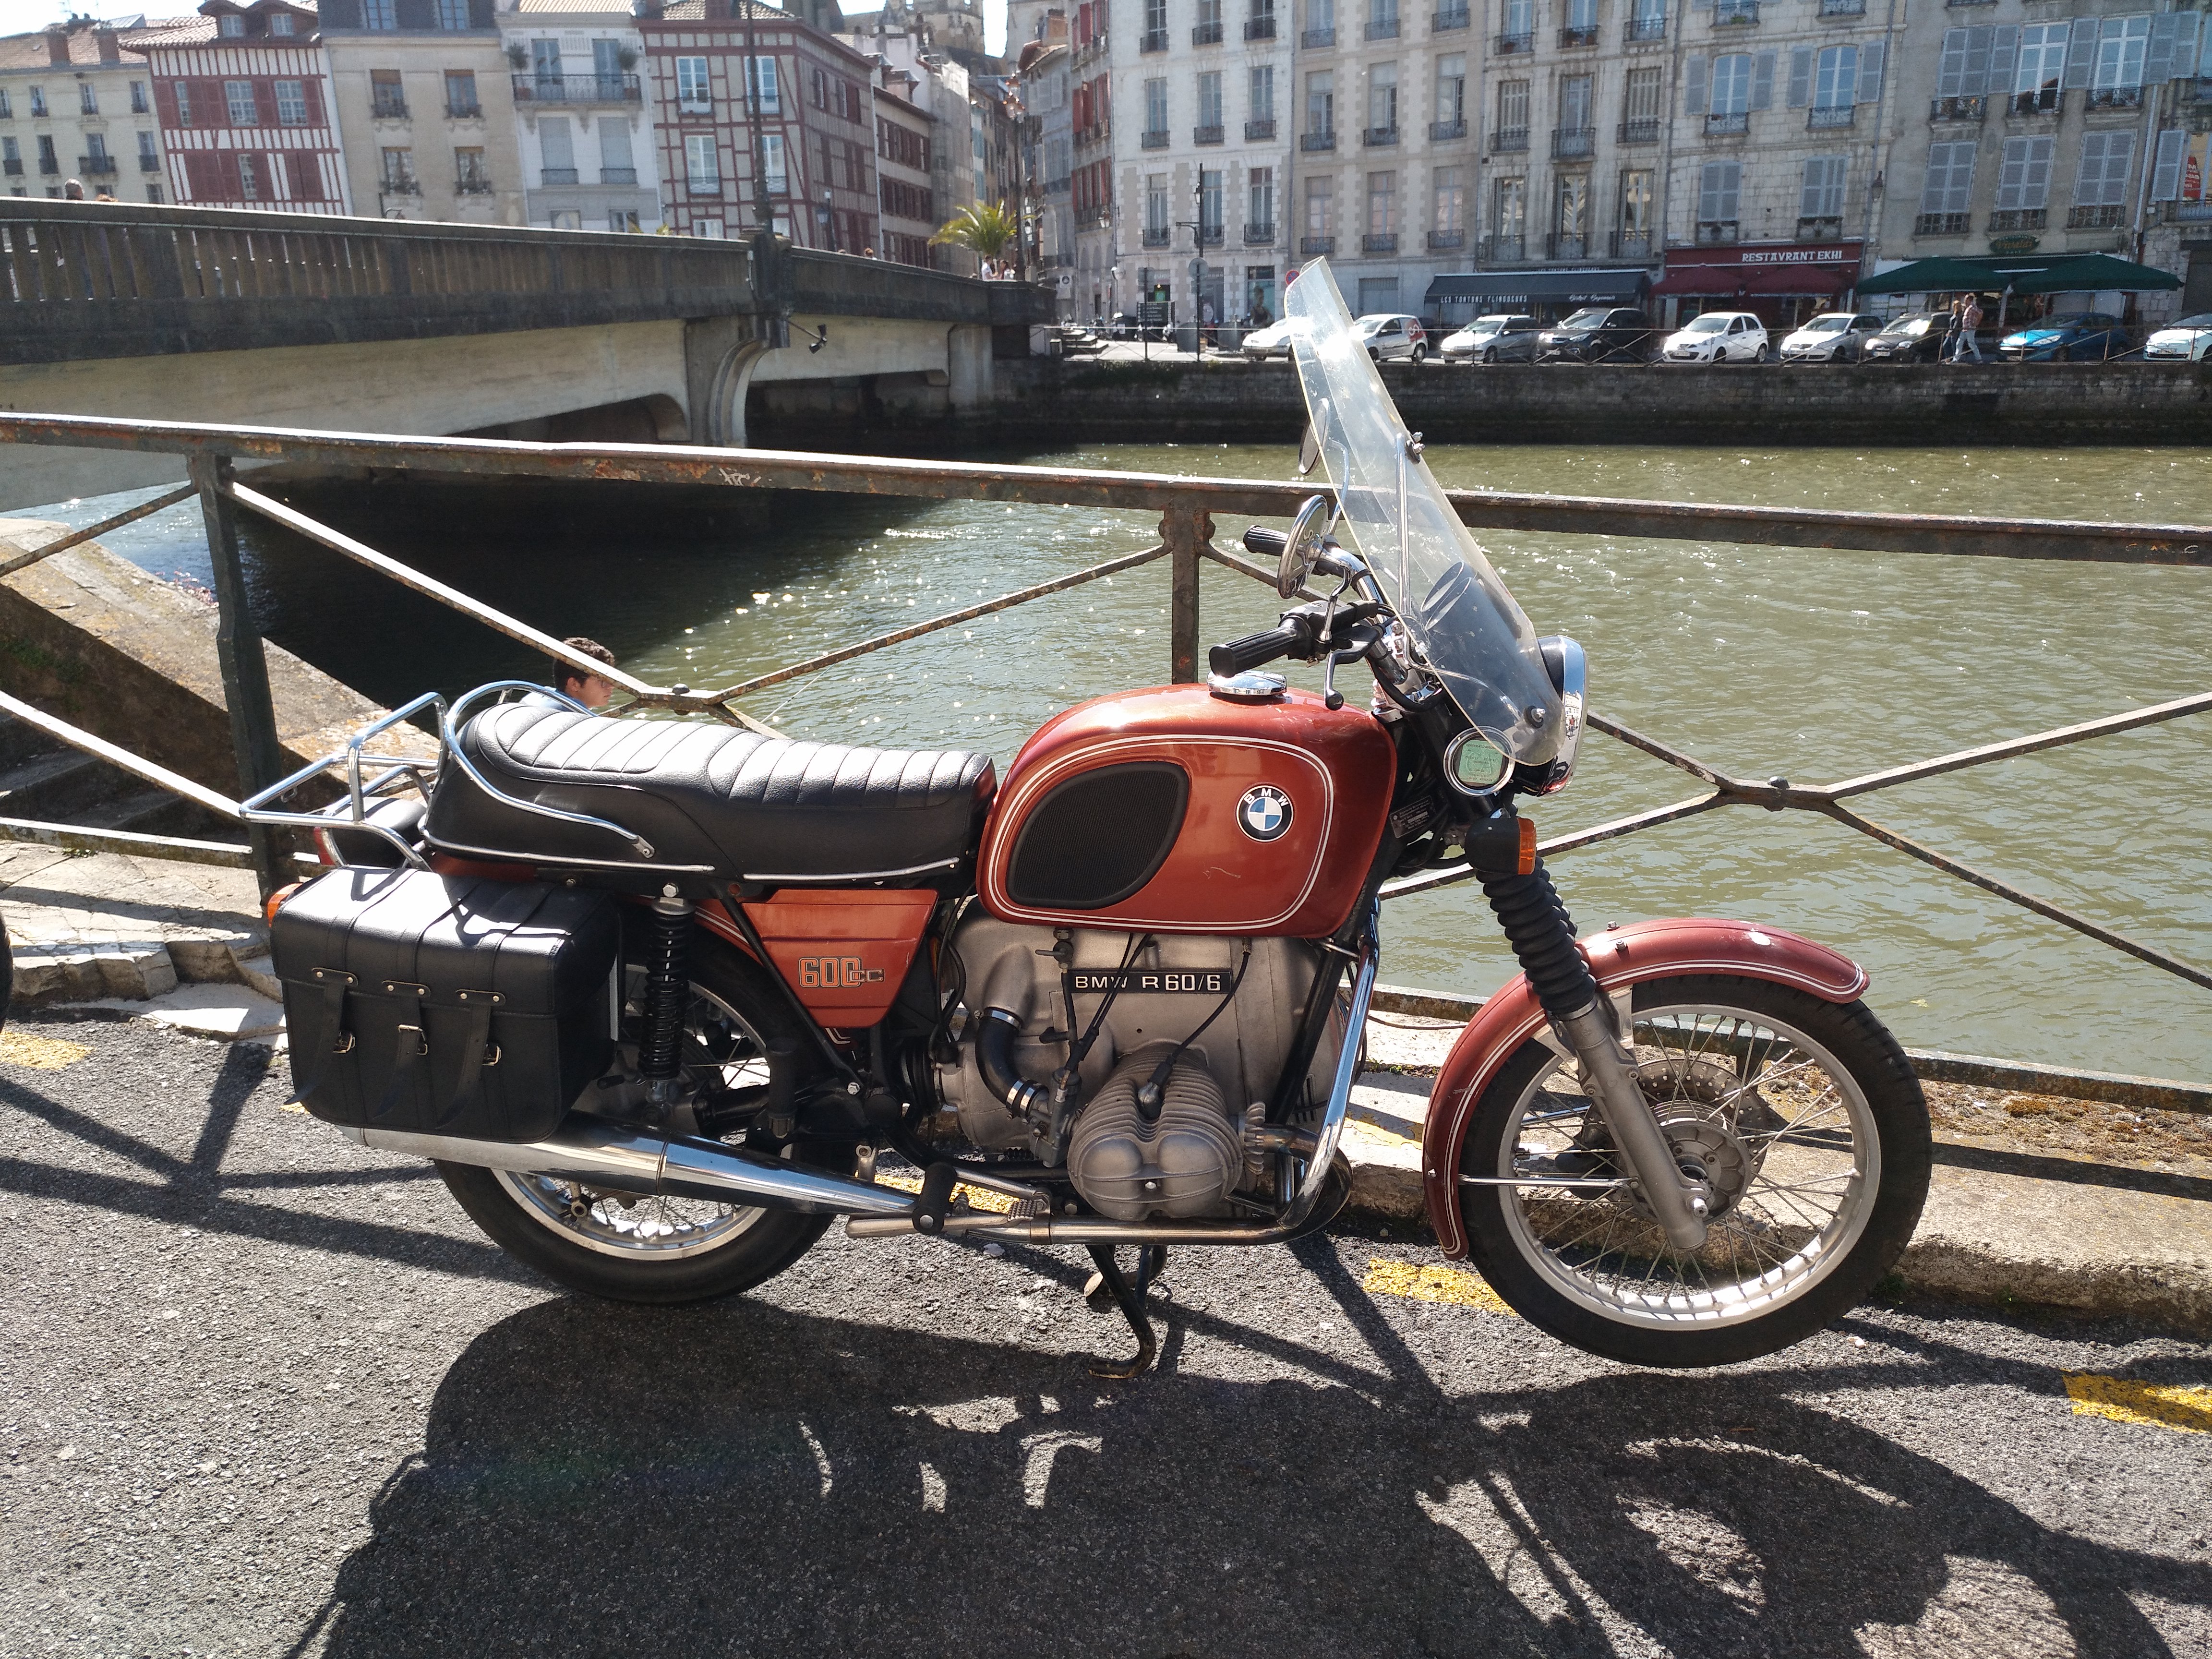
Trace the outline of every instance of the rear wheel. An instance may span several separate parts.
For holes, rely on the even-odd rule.
[[[1765,365],[1769,360],[1769,349],[1766,344],[1761,343],[1755,349],[1751,361],[1756,365]]]
[[[1461,1200],[1475,1266],[1522,1316],[1577,1347],[1645,1365],[1692,1366],[1741,1362],[1797,1342],[1855,1306],[1895,1264],[1916,1226],[1929,1180],[1929,1131],[1923,1096],[1900,1048],[1862,1002],[1842,1007],[1771,982],[1717,975],[1681,976],[1637,986],[1632,1018],[1638,1079],[1685,1170],[1705,1186],[1710,1236],[1695,1253],[1671,1246],[1622,1177],[1626,1172],[1571,1060],[1533,1038],[1504,1064],[1476,1106],[1460,1171],[1474,1180],[1534,1179],[1548,1185],[1461,1185]]]
[[[789,1266],[823,1235],[830,1218],[678,1197],[636,1197],[531,1174],[442,1163],[436,1165],[448,1188],[473,1221],[507,1251],[572,1289],[621,1301],[666,1304],[711,1299],[749,1290]],[[685,1018],[683,1064],[703,1099],[769,1083],[769,1041],[801,1036],[797,1018],[762,969],[725,943],[694,931],[690,1006]],[[815,1147],[813,1162],[848,1173],[850,1149]]]
[[[1418,343],[1413,346],[1411,355],[1412,362],[1417,365],[1423,363],[1428,356],[1425,344]]]

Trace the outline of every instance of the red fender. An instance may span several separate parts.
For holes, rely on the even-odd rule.
[[[1616,927],[1580,942],[1600,988],[1609,993],[1644,980],[1689,974],[1723,974],[1784,983],[1837,1003],[1849,1003],[1863,994],[1869,978],[1860,966],[1827,947],[1790,933],[1741,922],[1708,919],[1662,919]],[[1425,1201],[1432,1227],[1446,1257],[1463,1260],[1469,1251],[1457,1196],[1457,1171],[1474,1104],[1507,1059],[1545,1026],[1545,1016],[1524,976],[1516,978],[1487,1000],[1462,1033],[1439,1073],[1429,1102],[1423,1145]]]

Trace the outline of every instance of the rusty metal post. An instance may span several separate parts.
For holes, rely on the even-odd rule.
[[[1210,546],[1213,526],[1210,514],[1194,501],[1179,496],[1168,504],[1161,522],[1160,535],[1170,553],[1171,567],[1171,683],[1193,684],[1198,680],[1200,614],[1199,574],[1200,557]]]
[[[236,506],[226,491],[232,475],[228,457],[204,453],[191,457],[189,473],[200,498],[212,564],[213,586],[219,604],[218,658],[239,775],[239,795],[241,800],[279,781],[285,773],[262,642],[252,617],[239,544]],[[279,849],[267,827],[246,827],[253,866],[264,898],[281,884]]]

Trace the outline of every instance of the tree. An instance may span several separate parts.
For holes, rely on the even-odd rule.
[[[998,258],[1017,239],[1019,234],[1015,215],[1003,204],[985,203],[961,208],[930,239],[933,245],[957,246],[986,258]]]

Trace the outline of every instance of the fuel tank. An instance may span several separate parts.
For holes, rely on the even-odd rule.
[[[1091,701],[1068,709],[1042,727],[1015,757],[987,823],[978,860],[978,892],[991,914],[1009,921],[1168,933],[1320,937],[1340,927],[1355,902],[1386,823],[1395,769],[1395,750],[1382,723],[1351,703],[1332,713],[1317,695],[1297,690],[1267,704],[1230,702],[1197,685],[1151,689]]]

